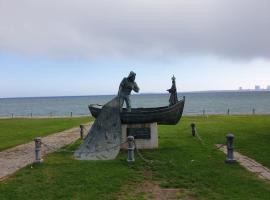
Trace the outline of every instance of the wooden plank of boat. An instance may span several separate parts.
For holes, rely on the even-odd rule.
[[[183,99],[179,101],[175,104],[170,106],[151,108],[133,108],[131,112],[127,112],[124,108],[121,114],[121,122],[125,124],[151,123],[156,122],[159,124],[175,125],[179,122],[182,116],[183,111],[185,102],[185,97],[183,97]],[[93,105],[89,105],[89,109],[92,115],[96,118],[100,112],[101,108],[100,104],[97,108],[97,105],[91,104]]]

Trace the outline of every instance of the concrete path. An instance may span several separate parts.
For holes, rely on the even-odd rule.
[[[34,142],[28,142],[30,143],[23,144],[0,152],[0,181],[1,181],[7,178],[7,177],[15,172],[20,169],[34,162],[35,157],[34,152],[35,147]],[[78,139],[79,139],[80,135],[80,129],[78,126],[77,128],[73,128],[65,131],[53,134],[46,137],[42,138],[42,142],[56,148],[47,148],[42,145],[42,154],[43,156],[69,144]],[[88,124],[84,126],[88,131],[91,125]],[[85,135],[87,134],[85,129],[84,134]]]
[[[270,181],[270,170],[266,167],[264,166],[252,159],[237,152],[234,152],[234,156],[237,161],[244,167],[249,171],[254,173],[258,175],[259,178]],[[219,144],[217,144],[216,147],[218,148],[226,154],[227,154],[227,147]]]

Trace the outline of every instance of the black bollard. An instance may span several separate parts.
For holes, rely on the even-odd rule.
[[[196,135],[196,125],[193,121],[193,123],[191,123],[192,132],[192,136],[195,137]]]
[[[233,149],[234,136],[233,134],[229,134],[226,136],[227,142],[227,156],[225,162],[228,163],[233,163],[237,161],[234,158],[234,147]]]
[[[135,161],[134,154],[134,138],[133,136],[129,136],[127,137],[128,145],[128,155],[127,162],[130,164]]]
[[[73,114],[71,111],[70,116],[72,119],[72,114]]]
[[[227,111],[227,115],[230,115],[230,109],[228,107]]]
[[[80,138],[83,139],[84,137],[84,126],[82,125],[80,125]]]
[[[39,164],[43,161],[41,157],[41,143],[42,145],[41,139],[42,138],[38,137],[34,139],[35,143],[35,159],[34,164]]]

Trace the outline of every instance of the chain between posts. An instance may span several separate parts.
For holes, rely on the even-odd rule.
[[[91,128],[89,130],[85,128],[84,124],[83,126],[83,129],[88,132],[89,132]]]
[[[224,144],[221,144],[221,145],[217,147],[217,149],[221,149],[223,147],[228,145]]]
[[[204,142],[200,136],[197,130],[196,131],[196,135],[199,140],[203,145],[204,143]]]
[[[136,141],[136,140],[133,141],[135,148],[137,154],[141,159],[142,160],[147,163],[149,163],[151,164],[155,162],[165,164],[168,162],[164,162],[156,160],[150,160],[145,158],[140,151],[137,146]],[[49,150],[52,150],[56,152],[60,152],[75,153],[75,151],[64,149],[58,148],[54,146],[46,144],[47,143],[41,142],[42,145]],[[123,142],[119,144],[112,147],[106,149],[102,149],[95,151],[85,152],[81,152],[84,153],[89,153],[102,152],[107,151],[111,149],[115,148],[124,144],[128,143],[128,141],[124,141],[126,142]]]
[[[74,153],[77,151],[73,151],[65,149],[58,148],[44,143],[45,142],[41,142],[41,144],[42,144],[49,150],[54,150],[56,152],[63,152]],[[126,141],[124,142],[119,144],[111,147],[109,148],[102,149],[93,151],[81,152],[82,153],[93,153],[98,152],[98,153],[107,151],[111,149],[113,149],[126,143],[128,142]]]
[[[62,152],[75,153],[75,151],[64,149],[58,148],[54,146],[47,144],[43,142],[41,142],[42,145],[49,150],[52,150],[56,152]],[[133,141],[135,148],[136,152],[141,159],[145,162],[149,163],[153,163],[155,161],[147,159],[142,155],[142,154],[138,148],[135,140]],[[110,150],[111,149],[118,147],[127,143],[129,141],[124,141],[126,142],[123,142],[119,144],[109,148],[93,151],[81,152],[84,153],[93,153],[98,152],[98,153]]]
[[[153,160],[149,160],[143,157],[143,156],[137,147],[135,138],[133,142],[134,142],[135,149],[140,158],[145,162],[149,163],[153,163]]]
[[[195,137],[197,137],[202,144],[204,144],[204,142],[200,136],[196,127],[196,124],[193,122],[192,121],[191,126],[192,136]]]

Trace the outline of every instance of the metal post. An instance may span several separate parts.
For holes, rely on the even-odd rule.
[[[192,132],[192,136],[195,137],[196,135],[196,125],[193,121],[193,123],[191,123]]]
[[[135,161],[134,156],[134,138],[133,136],[129,136],[127,137],[128,145],[128,155],[127,162],[130,164]]]
[[[32,117],[32,112],[31,114],[31,119]]]
[[[234,150],[233,146],[234,136],[233,134],[229,134],[226,136],[227,142],[227,156],[225,162],[228,163],[233,163],[237,160],[234,159]]]
[[[14,115],[12,112],[12,120],[14,116]]]
[[[72,119],[72,113],[71,111],[70,116]]]
[[[230,115],[230,109],[228,107],[227,111],[227,115]]]
[[[255,109],[254,107],[252,111],[253,115],[255,115]]]
[[[35,159],[34,163],[37,164],[41,163],[43,160],[41,157],[41,143],[42,145],[41,140],[41,139],[42,138],[38,137],[34,139],[35,143]]]
[[[205,116],[206,112],[204,108],[203,111],[203,116]]]
[[[82,125],[80,125],[80,138],[83,139],[84,137],[84,126]]]

